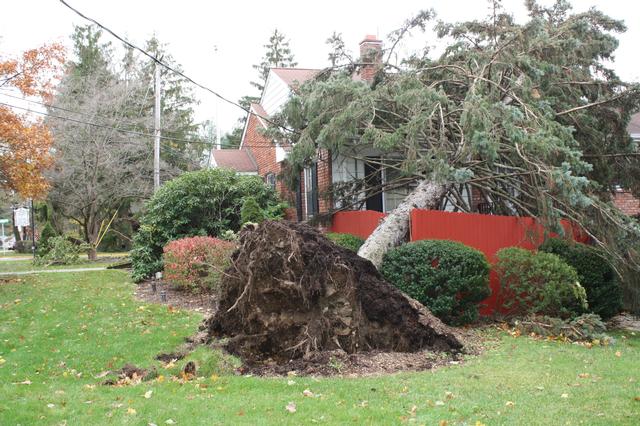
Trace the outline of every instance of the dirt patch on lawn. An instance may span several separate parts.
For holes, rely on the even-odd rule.
[[[177,308],[190,310],[202,313],[206,317],[212,316],[214,309],[214,296],[211,294],[194,294],[175,289],[168,283],[164,281],[155,281],[155,292],[153,286],[154,281],[148,280],[138,284],[133,294],[137,300],[152,303],[163,304]],[[162,301],[161,294],[163,290],[166,295],[166,301]]]
[[[354,377],[377,376],[402,372],[414,372],[432,370],[443,367],[463,364],[468,357],[480,355],[485,349],[485,341],[481,338],[479,329],[470,329],[459,332],[465,337],[465,354],[428,350],[422,350],[415,352],[391,352],[376,350],[359,352],[350,354],[340,350],[314,352],[305,358],[293,359],[283,363],[269,360],[260,363],[246,364],[239,369],[237,373],[269,377],[296,376],[321,376]]]

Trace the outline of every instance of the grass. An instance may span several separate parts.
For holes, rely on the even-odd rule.
[[[539,341],[524,337],[515,338],[496,330],[484,332],[490,347],[483,355],[433,372],[409,373],[374,378],[322,379],[296,377],[268,379],[230,375],[236,359],[200,348],[168,371],[152,359],[157,353],[175,350],[184,338],[196,330],[201,318],[198,314],[139,303],[132,298],[133,286],[123,271],[102,271],[89,274],[69,273],[33,275],[0,283],[0,396],[0,418],[3,424],[163,424],[170,419],[177,424],[399,424],[403,423],[436,424],[445,419],[449,424],[636,424],[640,413],[640,377],[640,337],[629,334],[618,336],[616,346],[591,348],[551,341]],[[135,386],[115,387],[101,386],[95,376],[104,371],[117,369],[125,363],[156,367],[162,376]],[[186,383],[169,380],[187,360],[194,360],[204,378]],[[290,414],[284,407],[292,401],[298,411]],[[308,388],[315,396],[302,396]]]

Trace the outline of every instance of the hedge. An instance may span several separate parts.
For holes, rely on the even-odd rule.
[[[387,252],[381,266],[381,272],[387,280],[401,290],[427,307],[438,317],[448,324],[459,325],[476,321],[478,317],[478,303],[490,295],[489,280],[489,265],[483,253],[461,243],[447,240],[423,240],[405,244]]]

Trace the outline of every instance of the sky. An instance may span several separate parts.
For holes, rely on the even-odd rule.
[[[295,1],[291,0],[252,1],[144,0],[68,0],[69,4],[140,46],[154,34],[164,43],[189,77],[234,101],[245,95],[258,95],[249,82],[256,79],[257,73],[251,66],[260,62],[270,35],[276,27],[287,36],[299,68],[321,68],[328,65],[326,39],[335,31],[341,33],[348,49],[357,53],[359,42],[369,33],[384,40],[387,34],[401,26],[404,21],[423,9],[434,8],[439,19],[450,22],[485,18],[490,11],[486,0],[397,0],[388,2],[352,0]],[[15,56],[27,49],[37,47],[47,42],[59,41],[68,46],[73,26],[88,23],[57,0],[20,0],[3,2],[0,18],[0,57]],[[594,6],[614,18],[625,20],[629,31],[619,37],[620,44],[613,67],[624,80],[640,82],[640,56],[636,50],[640,36],[640,2],[633,0],[571,0],[575,11],[582,11]],[[230,131],[243,112],[230,104],[218,104],[214,96],[197,88],[195,92],[200,103],[196,108],[196,120],[216,119],[216,106],[222,132]],[[433,35],[418,33],[400,49],[400,54],[408,54],[414,46],[435,45]],[[526,19],[524,0],[503,0],[504,7],[520,22]],[[105,34],[104,38],[118,45],[118,41]],[[552,0],[538,0],[542,4],[551,4]]]

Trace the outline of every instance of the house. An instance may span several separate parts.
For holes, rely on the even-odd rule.
[[[345,207],[386,212],[393,210],[407,193],[408,188],[373,192],[363,188],[361,198],[349,206],[339,206],[332,200],[330,188],[334,185],[345,184],[357,180],[363,181],[370,187],[374,187],[390,179],[392,172],[383,167],[380,154],[374,151],[358,152],[358,157],[366,160],[361,160],[334,155],[325,150],[319,150],[317,162],[305,170],[300,177],[300,187],[295,191],[290,190],[278,177],[284,173],[287,166],[286,160],[289,147],[279,145],[265,136],[262,131],[268,127],[266,119],[279,111],[300,85],[319,74],[322,69],[292,68],[272,68],[269,73],[259,102],[251,104],[243,132],[239,149],[216,150],[212,151],[212,167],[230,167],[242,173],[259,175],[279,193],[281,197],[293,207],[288,213],[290,219],[306,220],[321,214],[329,212],[335,207]],[[359,45],[361,65],[351,78],[364,84],[372,82],[381,65],[382,55],[382,41],[371,35],[367,35]]]
[[[633,196],[632,192],[630,191],[619,187],[614,189],[613,200],[613,204],[626,215],[636,217],[640,217],[640,200]],[[631,118],[627,128],[630,135],[635,142],[640,143],[640,113],[635,113]]]
[[[410,185],[379,191],[380,186],[393,181],[397,172],[389,163],[392,159],[384,157],[373,148],[353,148],[360,150],[347,156],[335,155],[321,148],[317,154],[317,161],[302,172],[299,186],[294,192],[278,177],[286,174],[288,146],[282,146],[264,135],[263,131],[269,127],[268,119],[280,110],[295,91],[305,82],[315,77],[324,70],[301,68],[271,68],[259,102],[250,105],[250,112],[247,117],[239,148],[212,151],[212,167],[229,167],[245,174],[256,174],[275,189],[292,208],[287,212],[287,219],[306,220],[328,213],[337,208],[389,212],[396,208],[411,189]],[[360,43],[360,65],[351,78],[369,85],[382,65],[382,41],[368,34]],[[476,188],[463,190],[461,196],[471,211],[488,214],[494,209]],[[640,215],[640,201],[634,198],[629,191],[620,189],[614,193],[614,203],[628,215]],[[636,114],[629,126],[630,135],[640,140],[640,114]],[[453,211],[457,209],[446,197],[440,206],[440,210]],[[346,188],[346,192],[358,194],[348,199],[335,197],[341,188]]]

